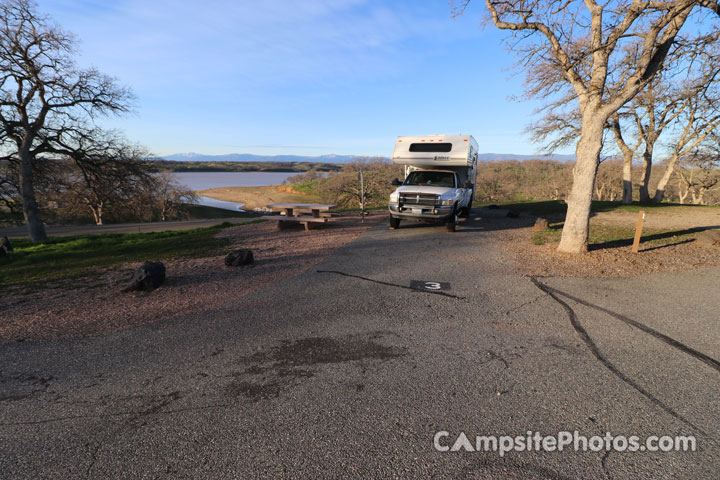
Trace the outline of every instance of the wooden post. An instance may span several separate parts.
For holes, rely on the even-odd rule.
[[[361,192],[361,223],[364,223],[365,211],[365,199],[364,178],[364,173],[362,169],[361,169],[359,173],[360,178]]]
[[[645,213],[647,212],[641,210],[639,213],[636,228],[635,234],[632,251],[634,253],[639,253],[639,247],[642,234],[643,224],[644,226]]]

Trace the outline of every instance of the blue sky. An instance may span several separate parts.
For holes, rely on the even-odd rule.
[[[182,1],[178,0],[47,0],[39,3],[39,9],[78,36],[80,51],[78,62],[81,66],[95,66],[132,88],[137,97],[135,114],[101,122],[104,126],[122,129],[130,139],[144,145],[159,155],[191,151],[209,154],[238,153],[323,155],[327,154],[390,155],[396,136],[435,133],[474,134],[482,152],[530,154],[538,150],[523,133],[536,105],[507,98],[522,93],[522,77],[509,70],[514,59],[502,46],[503,34],[492,27],[481,28],[482,2],[477,1],[462,17],[451,18],[449,2],[442,0],[415,1],[349,0]]]

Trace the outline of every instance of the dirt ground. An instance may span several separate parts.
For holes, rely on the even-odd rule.
[[[198,191],[195,193],[219,200],[245,204],[243,209],[252,210],[256,208],[262,208],[271,203],[320,203],[317,197],[293,190],[290,186],[279,185],[281,186],[247,187],[233,187],[217,188]]]
[[[532,224],[534,217],[494,218],[483,219],[492,230],[491,238],[494,243],[515,266],[515,273],[532,276],[587,277],[621,278],[662,272],[683,271],[720,265],[720,247],[700,245],[691,238],[664,244],[641,244],[639,253],[633,253],[630,245],[606,245],[599,249],[591,244],[589,252],[579,255],[561,253],[556,250],[558,245],[554,242],[538,245],[533,244],[534,231]],[[648,229],[661,230],[679,230],[720,225],[719,212],[715,209],[682,216],[676,213],[647,215],[645,224]],[[638,213],[608,212],[592,217],[591,224],[634,227],[638,217]]]
[[[82,337],[107,333],[196,311],[212,309],[240,299],[250,293],[299,274],[351,241],[377,222],[387,220],[385,215],[372,215],[362,224],[358,215],[342,217],[322,228],[305,231],[301,229],[279,231],[275,222],[267,222],[223,229],[218,235],[229,239],[228,251],[239,248],[249,248],[253,250],[256,262],[252,267],[226,267],[223,262],[225,256],[166,261],[167,279],[161,287],[151,293],[119,293],[138,265],[130,264],[81,279],[63,280],[36,290],[20,287],[8,288],[0,297],[0,342]]]

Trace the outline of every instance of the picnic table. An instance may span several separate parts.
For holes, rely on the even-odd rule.
[[[274,212],[280,213],[277,215],[270,215],[261,217],[264,219],[277,221],[279,230],[285,228],[288,224],[297,223],[303,224],[306,230],[310,230],[310,224],[327,223],[333,216],[338,215],[329,211],[337,205],[329,204],[311,204],[289,203],[276,203],[274,204],[268,204],[267,208]]]

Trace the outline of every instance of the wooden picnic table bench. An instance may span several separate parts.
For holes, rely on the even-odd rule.
[[[336,206],[329,204],[304,204],[280,203],[267,205],[268,209],[281,214],[279,215],[270,215],[261,217],[264,219],[278,221],[278,229],[282,229],[291,223],[299,223],[304,225],[306,230],[310,230],[310,225],[318,223],[327,223],[335,215],[328,211]]]

